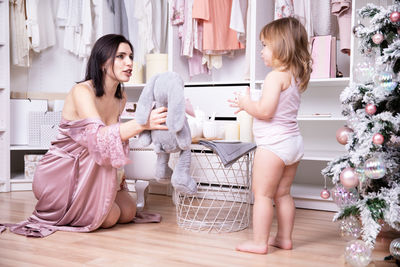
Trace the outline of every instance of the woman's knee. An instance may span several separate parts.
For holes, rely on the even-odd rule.
[[[109,213],[106,218],[103,222],[101,226],[103,228],[109,228],[115,225],[118,221],[120,217],[121,213],[121,211],[119,207],[116,203],[113,203],[113,205]]]

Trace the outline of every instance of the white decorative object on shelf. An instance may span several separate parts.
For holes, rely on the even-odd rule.
[[[36,168],[39,163],[40,159],[44,156],[42,155],[31,154],[28,154],[24,155],[24,167],[25,179],[33,180],[33,178]]]

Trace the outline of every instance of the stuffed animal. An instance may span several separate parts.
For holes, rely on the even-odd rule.
[[[139,98],[135,115],[136,121],[142,125],[146,124],[152,109],[164,106],[168,108],[166,122],[168,130],[146,130],[139,134],[139,141],[143,146],[147,146],[153,143],[155,151],[157,155],[155,177],[158,182],[165,183],[171,181],[172,185],[178,192],[189,194],[193,194],[197,192],[197,184],[190,175],[191,153],[190,149],[191,141],[191,135],[185,112],[184,83],[180,76],[176,73],[172,72],[166,72],[153,76],[144,88]],[[168,166],[170,153],[180,152],[178,161],[173,170]]]

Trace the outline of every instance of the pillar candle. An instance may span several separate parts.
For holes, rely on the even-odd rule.
[[[148,82],[152,76],[161,73],[168,71],[168,54],[163,54],[159,53],[161,54],[146,54],[146,82]]]
[[[239,140],[239,123],[235,122],[230,122],[225,124],[225,140]]]
[[[240,111],[237,116],[237,119],[239,123],[240,131],[240,136],[239,134],[240,141],[245,142],[253,142],[252,125],[253,121],[253,117],[248,114],[248,113],[244,111]]]
[[[129,82],[126,84],[143,84],[143,66],[138,63],[139,62],[133,62],[132,67],[132,77],[131,75]]]

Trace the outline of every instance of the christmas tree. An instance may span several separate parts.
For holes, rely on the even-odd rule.
[[[400,232],[400,90],[399,81],[400,59],[400,0],[394,0],[392,5],[384,7],[368,4],[356,12],[359,21],[352,30],[358,43],[357,48],[353,53],[360,53],[360,59],[353,69],[353,78],[349,86],[341,93],[342,113],[347,118],[347,125],[337,130],[336,136],[339,143],[345,145],[347,153],[331,161],[322,173],[325,177],[331,179],[334,186],[331,192],[332,198],[340,209],[333,219],[340,222],[341,235],[356,239],[361,236],[363,241],[358,241],[373,249],[376,239],[383,226],[387,225]],[[329,197],[329,192],[320,195],[325,198]]]

